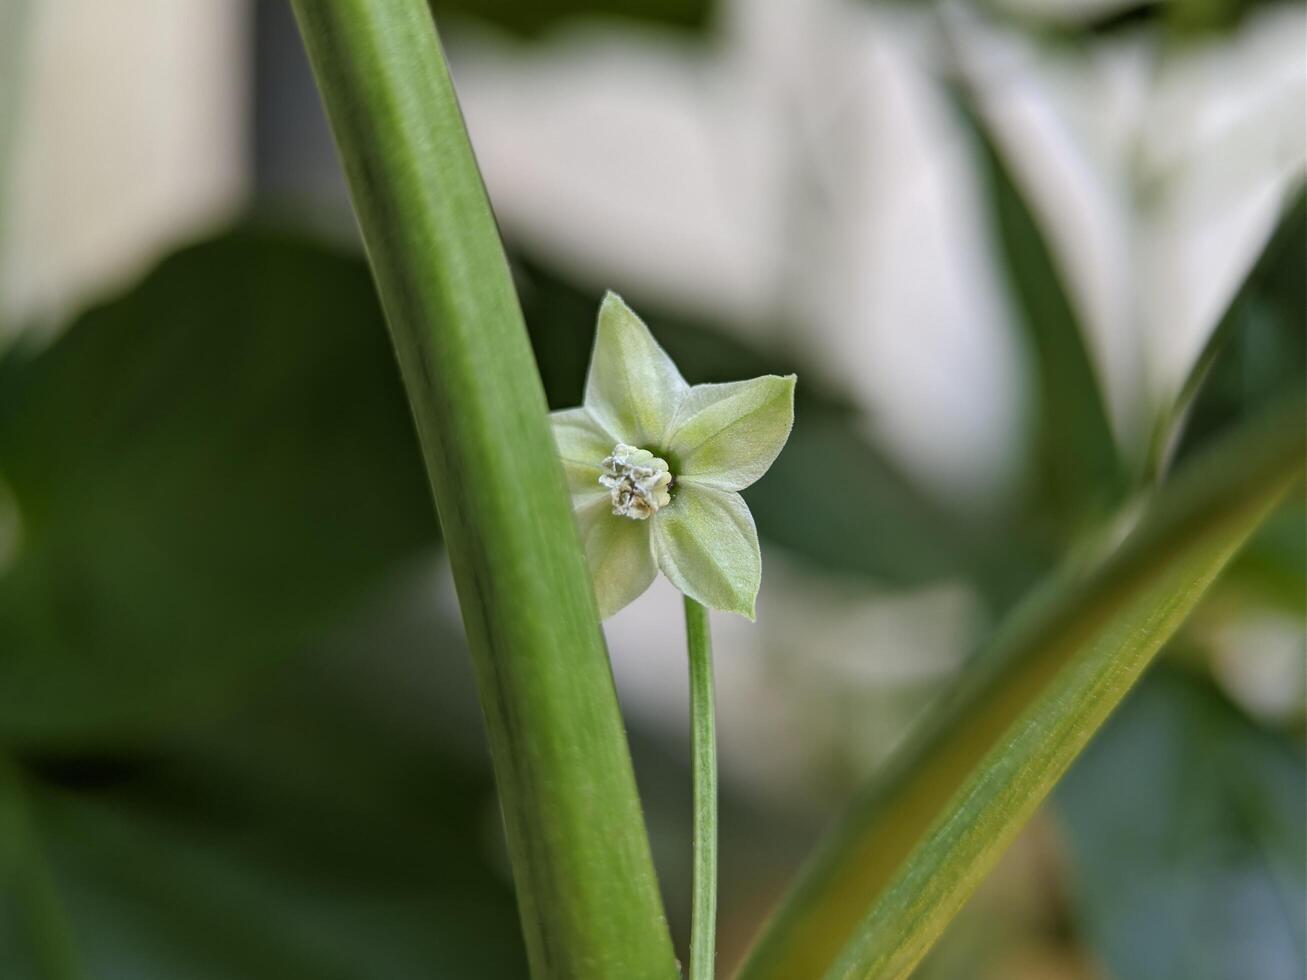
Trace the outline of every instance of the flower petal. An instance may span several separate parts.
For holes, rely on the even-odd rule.
[[[660,447],[667,429],[689,388],[675,365],[654,339],[645,325],[616,294],[609,292],[604,299],[598,317],[596,338],[587,379],[584,402],[591,414],[603,427],[626,443],[642,448]]]
[[[601,620],[610,617],[642,594],[653,581],[657,570],[650,541],[651,531],[649,520],[634,520],[612,514],[610,500],[605,497],[575,511],[584,549],[590,567]]]
[[[603,459],[610,454],[618,440],[607,433],[585,408],[574,408],[550,413],[550,421],[575,505],[580,506],[590,502],[589,498],[601,496],[607,499],[610,493],[598,483]]]
[[[653,525],[653,549],[659,568],[682,593],[710,608],[741,613],[752,620],[761,576],[761,556],[754,522],[746,504],[738,494],[696,485],[682,485],[671,504],[659,510],[650,521]]]
[[[737,383],[698,385],[690,389],[669,435],[666,448],[678,465],[677,476],[724,490],[736,491],[749,486],[763,475],[783,448],[793,425],[795,375],[783,377],[771,375]]]

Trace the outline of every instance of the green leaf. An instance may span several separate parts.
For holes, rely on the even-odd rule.
[[[908,975],[1030,815],[1229,560],[1303,471],[1301,420],[1307,407],[1298,395],[1273,414],[1221,441],[1154,500],[1143,520],[1113,555],[1084,577],[1049,588],[1023,606],[972,664],[946,699],[851,808],[811,861],[789,899],[767,928],[740,975],[747,980],[817,976],[878,978]]]
[[[1071,889],[1084,934],[1113,977],[1123,980],[1188,980],[1195,977],[1257,977],[1261,980],[1297,980],[1307,974],[1307,899],[1307,822],[1303,821],[1307,782],[1302,755],[1283,739],[1257,728],[1207,683],[1174,670],[1160,670],[1141,684],[1069,773],[1055,795],[1072,858]]]
[[[1286,392],[1307,386],[1307,294],[1301,288],[1302,269],[1307,267],[1307,187],[1299,186],[1291,196],[1272,235],[1193,365],[1170,411],[1158,419],[1152,446],[1154,468],[1164,470],[1169,454],[1181,465],[1222,428],[1254,414]],[[1266,522],[1235,561],[1226,580],[1231,588],[1299,615],[1307,611],[1307,499],[1300,492]]]
[[[600,19],[628,21],[637,29],[643,22],[702,31],[710,23],[714,4],[708,0],[433,0],[432,5],[438,16],[454,15],[488,21],[504,29],[529,37],[565,26],[570,22]]]
[[[421,980],[433,977],[522,978],[527,967],[500,838],[493,823],[494,789],[475,729],[462,736],[469,757],[454,754],[459,724],[476,725],[475,692],[455,619],[447,624],[425,596],[428,572],[420,569],[406,576],[399,595],[389,591],[344,630],[268,672],[244,705],[222,718],[191,726],[142,750],[35,756],[29,760],[27,782],[57,895],[78,948],[94,977],[130,977],[134,980],[298,980]],[[42,971],[5,970],[5,980],[48,980]]]
[[[7,758],[0,755],[0,974],[8,978],[31,976],[47,980],[76,980],[83,975],[63,907],[52,883],[46,860],[44,842],[39,839],[31,810],[29,788],[21,770]]]
[[[84,743],[150,735],[225,705],[270,663],[310,642],[379,582],[391,565],[430,550],[437,538],[412,427],[367,271],[356,259],[289,236],[245,228],[169,257],[129,293],[76,319],[51,346],[37,352],[12,350],[0,362],[0,736],[12,743]]]
[[[1169,413],[1160,418],[1152,451],[1163,455],[1179,437],[1178,460],[1197,449],[1210,435],[1239,418],[1252,414],[1286,390],[1301,388],[1307,379],[1307,295],[1301,287],[1302,270],[1307,267],[1307,187],[1300,186],[1290,199],[1274,231],[1193,365]]]
[[[1239,593],[1240,597],[1301,617],[1307,617],[1307,488],[1299,488],[1262,526],[1232,564],[1225,581],[1231,591]]]
[[[1125,485],[1122,466],[1084,330],[1055,257],[1041,229],[1035,212],[981,116],[968,105],[965,94],[957,102],[977,142],[1000,249],[1020,324],[1030,351],[1033,372],[1036,486],[1047,498],[1058,528],[1071,529],[1104,514],[1120,501]]]
[[[422,0],[297,0],[293,5],[342,160],[423,448],[479,681],[532,970],[538,977],[673,977],[677,974],[594,597],[546,411],[546,402],[494,220],[429,11]]]

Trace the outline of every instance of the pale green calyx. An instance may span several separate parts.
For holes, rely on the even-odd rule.
[[[583,406],[551,414],[602,616],[606,619],[645,591],[659,570],[684,594],[711,608],[738,612],[752,618],[761,575],[761,556],[752,516],[739,492],[763,476],[784,445],[793,423],[794,376],[765,376],[742,382],[690,386],[638,317],[613,293],[602,302]]]
[[[639,520],[647,519],[672,500],[668,488],[673,479],[665,461],[656,457],[650,451],[618,443],[602,463],[603,470],[597,481],[609,490],[613,515]]]

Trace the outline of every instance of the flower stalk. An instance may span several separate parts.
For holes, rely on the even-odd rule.
[[[687,596],[684,600],[689,665],[693,787],[693,884],[689,980],[713,980],[715,969],[715,940],[717,884],[718,787],[713,670],[708,609]]]
[[[601,306],[582,406],[551,415],[602,617],[610,616],[644,592],[660,570],[684,595],[692,725],[693,823],[693,879],[690,980],[712,980],[715,970],[718,799],[713,676],[708,610],[712,608],[753,617],[761,575],[761,554],[751,514],[739,492],[761,478],[787,442],[793,423],[795,377],[765,376],[737,383],[689,385],[639,317],[616,294],[608,293]]]

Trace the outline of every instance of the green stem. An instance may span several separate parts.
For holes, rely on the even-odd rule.
[[[426,0],[294,0],[293,7],[341,157],[423,450],[456,585],[483,708],[531,970],[536,978],[670,978],[679,975],[663,911],[597,609],[539,379],[505,255]]]
[[[712,980],[715,972],[715,936],[717,893],[717,852],[718,798],[713,675],[708,609],[687,596],[684,600],[689,661],[694,801],[694,869],[691,931],[690,980]]]

